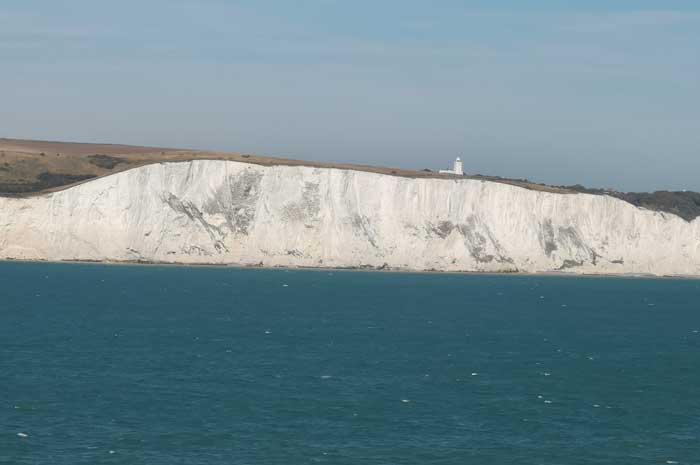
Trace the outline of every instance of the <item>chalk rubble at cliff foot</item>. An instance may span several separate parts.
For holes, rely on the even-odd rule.
[[[676,216],[645,210],[607,196],[580,194],[559,194],[530,190],[500,183],[466,179],[415,179],[351,170],[297,166],[265,166],[229,161],[202,160],[186,162],[153,164],[101,178],[59,192],[26,198],[0,198],[0,259],[129,261],[307,267],[360,267],[417,270],[508,272],[645,273],[661,275],[700,275],[700,219],[688,222]]]

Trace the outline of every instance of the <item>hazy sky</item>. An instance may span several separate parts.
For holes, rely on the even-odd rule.
[[[700,189],[700,1],[574,0],[473,0],[285,0],[226,1],[222,0],[1,0],[0,5],[0,136],[218,149],[309,159],[439,169],[461,154],[468,172],[528,178],[546,183],[620,187],[627,190]]]

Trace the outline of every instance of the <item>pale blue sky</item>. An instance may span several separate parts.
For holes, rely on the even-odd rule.
[[[230,150],[308,159],[439,169],[461,154],[468,172],[528,178],[553,184],[580,184],[636,190],[700,188],[700,1],[601,0],[559,1],[275,0],[140,0],[3,0],[0,4],[0,136],[83,141],[95,141]]]

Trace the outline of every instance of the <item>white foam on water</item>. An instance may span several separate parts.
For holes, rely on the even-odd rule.
[[[404,403],[409,403],[412,402],[408,399],[401,399],[401,402]]]
[[[332,375],[323,375],[322,374],[321,379],[331,379],[332,377]]]
[[[473,372],[472,371],[471,376],[476,376],[479,374],[477,372]]]
[[[282,284],[282,287],[288,287],[288,284]]]

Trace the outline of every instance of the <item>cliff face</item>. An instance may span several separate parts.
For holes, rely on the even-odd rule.
[[[148,165],[91,181],[60,192],[29,198],[0,198],[0,258],[62,260],[140,261],[278,266],[362,267],[457,271],[563,271],[587,273],[647,273],[669,275],[700,275],[700,218],[689,223],[676,216],[640,209],[620,200],[597,195],[538,192],[504,184],[476,180],[415,179],[348,170],[297,166],[265,166],[229,161],[199,160],[187,162]]]

